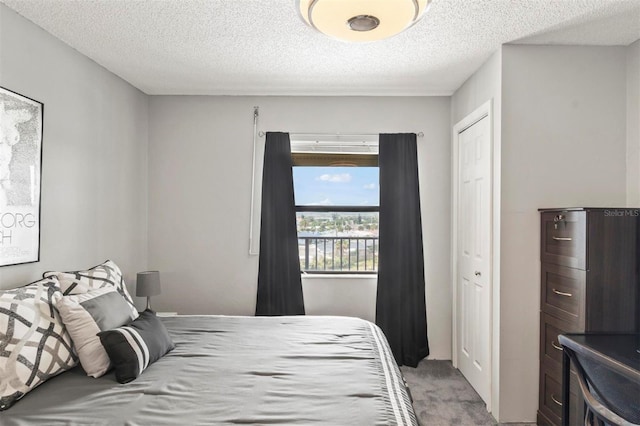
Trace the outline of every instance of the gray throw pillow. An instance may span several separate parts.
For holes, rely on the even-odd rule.
[[[141,313],[138,318],[129,324],[112,330],[100,332],[99,337],[114,367],[116,378],[119,383],[126,383],[135,379],[149,366],[175,347],[165,327],[152,311],[147,310]]]
[[[110,361],[97,335],[100,331],[107,330],[126,324],[137,318],[137,314],[112,285],[80,294],[63,296],[60,294],[56,301],[56,307],[72,339],[82,367],[89,376],[100,377],[110,369]]]

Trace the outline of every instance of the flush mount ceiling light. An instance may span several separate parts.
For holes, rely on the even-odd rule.
[[[405,30],[418,21],[424,12],[431,0],[298,0],[301,15],[310,26],[327,35],[342,40],[354,42],[362,42],[379,40],[393,36]]]

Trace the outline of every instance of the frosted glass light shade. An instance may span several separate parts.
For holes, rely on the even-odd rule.
[[[364,42],[384,39],[400,33],[418,21],[426,9],[431,0],[299,0],[300,13],[308,25],[329,36],[351,42]]]

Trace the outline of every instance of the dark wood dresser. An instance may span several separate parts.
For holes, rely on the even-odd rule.
[[[537,420],[539,425],[560,425],[562,413],[562,351],[557,335],[570,332],[581,333],[593,331],[608,332],[639,332],[640,326],[640,208],[567,208],[563,209],[541,209],[541,302],[540,325],[540,370],[539,405]],[[571,374],[569,424],[574,425],[583,424],[583,405],[576,382]]]

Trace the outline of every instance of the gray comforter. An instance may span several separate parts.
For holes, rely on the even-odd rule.
[[[152,365],[135,381],[122,385],[117,383],[112,372],[99,379],[87,377],[78,367],[50,380],[28,394],[12,408],[0,413],[0,425],[68,424],[79,425],[326,425],[416,425],[416,420],[399,372],[382,333],[375,325],[359,319],[336,317],[258,317],[180,316],[162,318],[176,344],[175,349]]]

